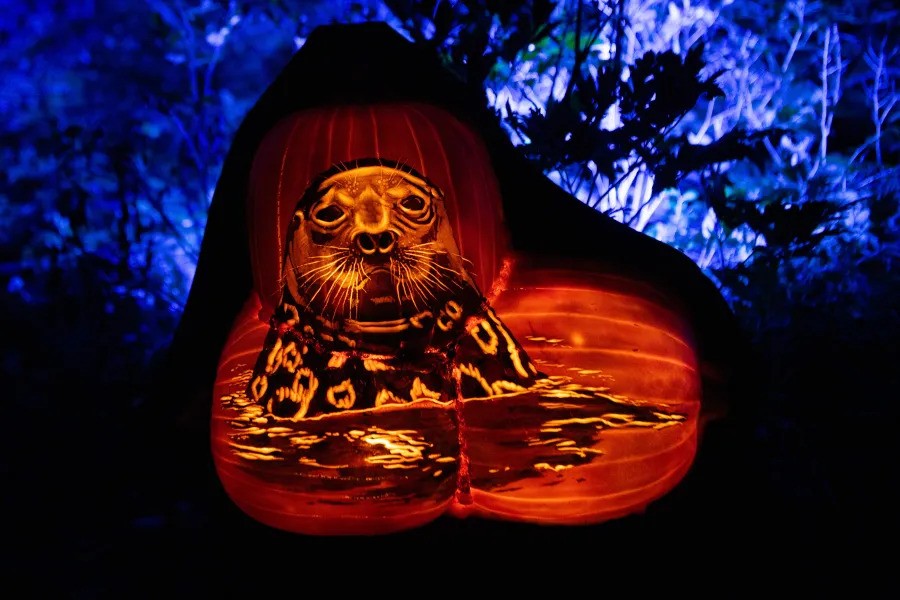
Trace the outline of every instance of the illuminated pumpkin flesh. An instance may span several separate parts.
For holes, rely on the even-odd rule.
[[[277,528],[311,534],[382,533],[422,525],[446,513],[552,524],[594,523],[638,511],[670,490],[684,476],[696,453],[701,388],[690,330],[680,312],[659,291],[628,275],[603,273],[596,263],[516,251],[507,240],[498,186],[479,136],[447,113],[429,105],[396,103],[305,110],[288,117],[269,133],[258,150],[251,175],[248,216],[255,284],[222,352],[214,394],[212,443],[218,474],[230,497],[250,516]]]

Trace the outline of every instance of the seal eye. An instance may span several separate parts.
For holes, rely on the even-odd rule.
[[[407,197],[400,201],[400,206],[405,209],[409,211],[416,212],[423,210],[425,207],[425,201],[421,198],[417,196],[412,195]]]
[[[336,222],[344,216],[344,212],[338,207],[334,205],[330,205],[317,210],[314,214],[314,218],[318,221],[329,224]]]

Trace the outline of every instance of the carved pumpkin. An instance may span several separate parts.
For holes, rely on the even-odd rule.
[[[448,513],[558,525],[595,523],[639,511],[674,487],[689,469],[697,449],[703,389],[712,389],[700,373],[696,313],[722,308],[678,254],[587,209],[516,160],[498,137],[419,93],[400,94],[388,81],[380,93],[332,87],[312,100],[285,102],[274,124],[266,98],[283,97],[299,71],[324,86],[340,79],[319,68],[321,58],[345,52],[346,77],[365,88],[371,64],[346,48],[357,43],[363,48],[409,56],[409,45],[385,27],[358,26],[317,31],[279,80],[248,119],[260,134],[233,151],[218,189],[186,319],[201,312],[213,280],[227,286],[228,275],[210,276],[214,224],[226,198],[245,203],[246,237],[233,241],[248,252],[252,282],[221,351],[213,389],[211,448],[220,480],[231,499],[253,518],[279,529],[312,534],[375,534],[419,526]],[[252,165],[244,175],[230,181],[227,171],[240,161]]]

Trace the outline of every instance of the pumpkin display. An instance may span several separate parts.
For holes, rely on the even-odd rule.
[[[224,173],[214,202],[242,203],[244,237],[232,241],[246,253],[250,281],[237,314],[218,309],[231,324],[219,354],[212,394],[211,443],[217,474],[229,497],[248,515],[269,526],[306,534],[377,534],[417,527],[446,514],[550,524],[591,524],[637,512],[675,487],[691,466],[717,365],[714,344],[698,342],[697,312],[720,307],[705,288],[694,296],[678,286],[696,286],[697,270],[671,250],[593,212],[530,170],[508,170],[494,138],[461,111],[435,100],[438,82],[406,94],[370,75],[372,55],[354,55],[347,45],[379,49],[390,66],[392,51],[410,59],[411,45],[387,28],[369,25],[318,29],[249,119],[258,134],[229,157],[248,166],[234,181]],[[205,266],[217,258],[207,248],[210,237],[199,267],[191,315],[216,296]],[[343,52],[342,73],[330,75],[321,63]],[[598,236],[609,254],[585,251]],[[287,82],[312,81],[321,92]],[[276,115],[266,102],[280,97]],[[312,99],[284,101],[289,94]]]

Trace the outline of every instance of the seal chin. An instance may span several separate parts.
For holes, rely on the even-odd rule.
[[[431,314],[430,306],[423,306],[420,302],[417,306],[408,298],[399,299],[395,296],[386,294],[377,296],[360,298],[358,309],[347,315],[345,322],[351,322],[376,326],[389,323],[420,321],[425,313]]]
[[[428,330],[433,323],[433,315],[431,311],[424,310],[407,317],[389,320],[372,321],[352,320],[349,319],[344,322],[343,329],[345,333],[354,334],[385,334],[402,333],[411,330]]]

